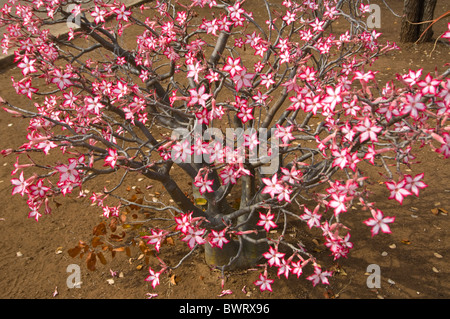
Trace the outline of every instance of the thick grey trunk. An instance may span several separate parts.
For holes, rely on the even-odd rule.
[[[400,34],[400,42],[415,42],[418,40],[421,42],[426,42],[431,40],[433,33],[432,28],[429,28],[425,34],[421,38],[420,36],[426,29],[431,23],[418,24],[425,21],[431,21],[433,18],[434,12],[436,5],[437,0],[404,0],[404,17],[402,21],[401,29]]]

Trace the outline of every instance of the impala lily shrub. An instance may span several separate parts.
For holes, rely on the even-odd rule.
[[[319,231],[333,259],[348,258],[353,245],[346,219],[355,218],[373,235],[390,232],[396,216],[386,216],[373,201],[362,165],[379,171],[386,187],[386,199],[402,203],[407,196],[420,196],[420,191],[427,187],[424,173],[406,174],[405,168],[414,168],[414,149],[423,147],[449,158],[450,138],[447,120],[450,113],[450,69],[441,74],[423,74],[423,69],[411,70],[381,84],[372,66],[379,56],[398,49],[396,43],[383,43],[378,31],[368,29],[365,21],[369,4],[345,0],[269,1],[171,0],[147,2],[137,7],[127,7],[119,1],[10,0],[1,7],[0,23],[5,29],[1,42],[3,53],[14,52],[14,60],[23,76],[10,79],[17,94],[26,96],[31,101],[26,105],[16,105],[8,95],[0,99],[3,110],[30,122],[22,145],[1,151],[4,156],[18,156],[12,174],[12,194],[25,197],[28,208],[28,217],[38,221],[54,209],[54,198],[61,196],[89,197],[106,219],[95,227],[91,244],[82,241],[68,253],[72,256],[85,252],[89,269],[94,269],[97,258],[104,263],[104,251],[117,252],[137,246],[150,258],[157,258],[159,267],[150,267],[147,280],[155,289],[162,274],[182,266],[182,262],[197,249],[203,249],[208,264],[223,271],[245,267],[261,267],[261,273],[254,283],[261,291],[272,290],[273,279],[268,270],[275,267],[278,277],[304,277],[314,285],[327,284],[332,272],[322,267],[314,254],[301,242],[286,236],[287,228],[294,224],[302,232]],[[147,200],[145,189],[131,196],[126,184],[139,178],[158,185],[172,201]],[[189,252],[175,264],[165,260],[163,248],[175,240],[185,243]],[[77,27],[64,36],[53,36],[51,28],[75,19]],[[117,226],[141,230],[125,241],[126,232],[116,234]],[[116,184],[107,186],[95,183],[103,176],[110,176]],[[265,15],[256,15],[251,11],[256,2]],[[356,211],[348,209],[356,204],[361,208]]]

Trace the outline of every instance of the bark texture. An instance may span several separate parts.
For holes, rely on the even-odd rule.
[[[400,42],[426,42],[431,41],[433,34],[432,28],[429,28],[422,36],[422,34],[429,26],[432,22],[422,23],[420,22],[430,21],[433,19],[434,11],[436,6],[437,0],[404,0],[404,16],[402,22],[400,36]]]

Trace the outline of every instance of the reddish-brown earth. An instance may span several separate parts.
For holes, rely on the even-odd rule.
[[[61,206],[53,209],[51,216],[43,216],[38,223],[27,217],[28,210],[24,199],[17,195],[11,197],[10,175],[16,156],[0,158],[0,196],[2,203],[0,214],[0,298],[33,299],[37,298],[48,299],[56,298],[145,299],[147,293],[157,293],[159,299],[176,298],[217,298],[221,291],[219,273],[210,270],[204,261],[201,253],[196,253],[171,275],[177,275],[175,285],[172,277],[163,275],[160,285],[155,290],[144,280],[148,274],[146,265],[138,271],[144,260],[138,260],[139,250],[133,251],[130,259],[124,253],[109,261],[107,265],[97,264],[97,271],[89,271],[84,260],[69,257],[67,251],[81,240],[89,241],[92,237],[92,228],[102,220],[100,209],[91,206],[88,198],[77,199],[75,195],[57,199]],[[388,190],[382,185],[373,185],[371,190],[375,193],[373,199],[387,216],[396,216],[396,222],[391,226],[392,234],[381,234],[372,239],[369,228],[361,223],[368,217],[356,209],[349,212],[346,217],[346,222],[350,227],[354,246],[348,258],[338,261],[339,270],[330,280],[330,286],[319,285],[313,288],[310,282],[305,279],[308,274],[300,278],[278,279],[273,285],[273,292],[260,292],[253,284],[260,272],[250,270],[230,273],[224,287],[234,293],[220,298],[269,299],[352,298],[450,298],[450,232],[450,216],[443,213],[434,214],[430,211],[436,207],[450,210],[450,171],[449,161],[425,148],[418,152],[420,164],[415,166],[414,173],[425,172],[425,179],[429,187],[421,191],[421,198],[407,197],[402,206],[388,198]],[[402,50],[382,58],[374,64],[373,69],[379,71],[382,79],[394,78],[396,73],[403,73],[411,69],[423,68],[425,73],[445,70],[444,64],[450,61],[450,46],[441,43],[399,44]],[[25,141],[27,121],[14,118],[3,112],[0,121],[0,149],[20,146]],[[19,78],[19,71],[16,67],[2,71],[0,79],[0,95],[14,104],[30,106],[30,100],[15,95],[10,80],[11,75]],[[401,22],[382,6],[381,26],[382,40],[397,41]],[[381,289],[367,288],[367,267],[371,264],[379,264],[381,272]],[[66,281],[69,275],[67,268],[72,263],[81,267],[81,288],[68,288]],[[174,246],[166,245],[162,249],[170,261],[186,253],[186,244],[176,241]],[[316,254],[326,267],[336,267],[325,249]],[[440,0],[436,9],[437,15],[450,9],[448,2]],[[439,22],[434,26],[435,34],[443,34],[448,20]],[[305,243],[311,243],[315,235],[303,236],[300,229],[293,236],[301,236]],[[107,283],[111,277],[110,269],[124,275],[114,278],[114,284]],[[393,8],[397,13],[401,12],[402,1],[394,1]],[[108,179],[95,181],[108,185]],[[377,177],[368,167],[368,174]],[[271,272],[271,277],[275,278],[277,274]],[[246,287],[247,295],[241,290]],[[158,190],[156,183],[153,192]]]

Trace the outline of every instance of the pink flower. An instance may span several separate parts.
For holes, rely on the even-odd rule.
[[[353,80],[357,79],[363,82],[367,83],[375,78],[374,75],[375,73],[371,71],[369,71],[366,73],[364,73],[360,71],[355,71],[355,75],[353,79]]]
[[[37,210],[40,208],[35,205],[29,205],[30,211],[28,215],[28,218],[34,218],[37,222],[39,218],[40,217],[43,215]]]
[[[284,275],[286,279],[287,277],[288,279],[289,274],[292,269],[291,265],[283,258],[281,261],[281,263],[280,267],[279,267],[277,272],[277,276],[280,277],[280,275]]]
[[[257,136],[257,134],[256,132],[250,135],[245,134],[244,137],[243,147],[244,146],[245,146],[252,150],[260,143]]]
[[[448,39],[450,42],[450,23],[448,23],[448,31],[445,32],[442,36],[442,38]]]
[[[414,95],[412,94],[407,94],[405,103],[402,106],[401,114],[403,115],[410,114],[413,119],[418,119],[419,117],[419,112],[421,112],[425,111],[427,107],[426,106],[421,100],[423,96],[421,93],[418,93]]]
[[[206,101],[213,95],[206,93],[205,94],[206,89],[204,85],[201,85],[199,89],[198,90],[194,88],[189,90],[190,96],[191,94],[189,101],[188,106],[193,106],[191,105],[199,104],[205,108],[206,108]]]
[[[329,108],[334,111],[335,106],[344,100],[341,98],[343,86],[336,86],[335,90],[331,87],[327,87],[326,90],[327,95],[326,95],[322,101],[324,103],[328,104]]]
[[[199,190],[200,194],[204,194],[206,192],[211,193],[209,192],[213,192],[213,190],[211,186],[213,185],[213,180],[207,180],[205,175],[205,177],[204,178],[200,177],[197,177],[194,182],[194,185],[199,188]]]
[[[442,133],[443,142],[439,148],[435,150],[437,151],[435,152],[442,153],[445,159],[450,157],[450,134],[446,132]]]
[[[404,197],[405,197],[412,194],[407,188],[405,180],[402,180],[397,183],[393,181],[389,182],[385,182],[386,187],[390,190],[390,194],[389,199],[393,199],[397,200],[400,204],[402,204]]]
[[[387,224],[392,223],[395,221],[395,217],[385,217],[383,216],[383,212],[381,210],[377,209],[376,210],[372,209],[371,211],[373,218],[371,218],[363,222],[368,226],[373,228],[371,230],[372,236],[373,236],[379,233],[380,230],[385,233],[391,233],[390,228]]]
[[[320,207],[320,205],[317,205],[312,213],[308,208],[304,207],[304,214],[301,215],[300,218],[305,221],[307,221],[307,224],[310,229],[313,227],[319,227],[320,225],[320,219],[323,216],[317,213]]]
[[[131,11],[126,10],[126,6],[122,3],[120,7],[121,8],[114,8],[112,9],[117,16],[116,15],[116,20],[118,21],[123,20],[129,22],[128,17],[131,16]]]
[[[403,80],[411,87],[417,83],[420,78],[422,74],[422,70],[424,69],[420,69],[416,72],[415,72],[411,70],[410,69],[408,74],[402,76]]]
[[[319,282],[319,281],[323,283],[321,284],[329,284],[328,277],[332,275],[332,272],[330,271],[325,271],[323,272],[321,268],[317,266],[315,266],[314,269],[314,274],[307,277],[307,280],[309,280],[312,282],[313,286],[316,286]]]
[[[421,87],[421,92],[423,95],[432,94],[430,95],[435,95],[437,91],[437,87],[439,86],[441,80],[433,79],[429,72],[425,78],[425,79],[417,83],[418,86]]]
[[[253,283],[257,286],[260,286],[260,291],[264,291],[267,290],[272,291],[271,284],[275,281],[272,279],[268,279],[267,276],[263,275],[264,274],[260,273],[259,278],[259,280],[257,280]]]
[[[105,161],[104,167],[105,166],[109,165],[112,168],[114,168],[118,159],[117,149],[108,149],[108,156],[106,156]]]
[[[205,229],[194,229],[193,227],[189,227],[191,228],[188,228],[186,236],[180,240],[187,242],[187,243],[190,249],[193,249],[196,244],[202,245],[202,244],[206,243],[206,240],[202,237],[205,232]]]
[[[293,12],[291,12],[287,11],[285,17],[284,15],[283,20],[287,23],[285,24],[289,25],[293,22],[294,22],[296,18],[296,14]]]
[[[74,84],[72,82],[70,79],[73,77],[72,74],[68,73],[64,73],[64,74],[58,69],[54,69],[53,73],[54,77],[52,78],[51,82],[57,85],[60,90],[62,90]]]
[[[325,21],[321,21],[317,18],[314,20],[315,21],[309,24],[313,27],[313,32],[320,32],[324,31],[323,26],[325,23]]]
[[[50,189],[50,188],[43,185],[44,181],[43,179],[39,179],[35,184],[30,185],[29,189],[30,193],[31,196],[36,197],[44,198],[47,193]]]
[[[297,261],[299,262],[292,262],[291,264],[292,268],[292,272],[295,276],[296,274],[298,279],[303,273],[303,264],[301,260]]]
[[[196,116],[198,120],[199,125],[200,124],[204,124],[208,125],[210,117],[207,108],[202,108],[202,110],[198,112],[195,113]]]
[[[276,82],[273,79],[273,75],[274,74],[270,73],[266,75],[264,74],[260,74],[261,80],[261,85],[265,85],[268,90],[270,86]]]
[[[377,135],[380,131],[381,133],[382,127],[377,126],[367,117],[365,117],[363,121],[359,123],[359,124],[356,128],[357,131],[361,133],[360,137],[360,141],[363,142],[370,139],[371,142],[377,142],[378,140]]]
[[[238,113],[237,112],[237,117],[241,119],[242,123],[245,123],[249,121],[250,120],[254,119],[252,114],[253,112],[253,108],[249,107],[241,107]]]
[[[106,106],[99,102],[100,101],[100,97],[98,96],[93,97],[95,98],[90,97],[86,97],[85,100],[86,110],[91,112],[96,115],[100,115],[101,110]]]
[[[278,124],[276,124],[276,129],[274,135],[282,140],[283,144],[288,144],[290,141],[295,139],[296,138],[292,135],[292,131],[294,128],[294,126],[292,125],[285,127],[282,126]]]
[[[234,60],[231,56],[227,57],[227,63],[224,65],[223,70],[229,72],[232,77],[233,77],[238,73],[244,70],[244,68],[240,66],[241,60],[241,58],[239,57],[235,59]]]
[[[281,266],[281,258],[283,258],[285,254],[283,253],[277,252],[279,251],[273,248],[274,247],[269,247],[269,251],[264,253],[263,256],[268,260],[268,264],[271,266],[275,265],[277,267]]]
[[[167,234],[167,231],[161,230],[158,231],[153,229],[151,230],[152,234],[153,235],[150,235],[142,236],[143,239],[148,240],[147,243],[155,246],[155,249],[158,253],[160,250],[161,244]]]
[[[279,194],[278,193],[277,200],[280,202],[284,201],[289,202],[291,202],[290,195],[292,192],[292,190],[287,186],[285,187],[283,187]]]
[[[276,228],[277,226],[275,222],[273,220],[275,216],[275,215],[270,213],[264,214],[260,212],[259,215],[260,219],[257,224],[259,226],[263,226],[267,233],[271,228]]]
[[[14,187],[12,191],[12,195],[17,194],[21,194],[19,195],[24,196],[25,193],[28,193],[28,189],[29,183],[27,180],[24,180],[23,172],[22,171],[19,177],[20,178],[17,178],[11,179],[11,183],[15,186]]]
[[[191,222],[192,220],[192,213],[193,215],[192,211],[191,213],[182,214],[178,217],[176,217],[174,218],[177,225],[176,228],[176,230],[180,230],[183,234],[187,234],[189,229],[192,228]]]
[[[184,140],[183,142],[177,142],[172,148],[171,158],[175,161],[177,160],[181,160],[182,162],[186,162],[188,156],[192,155],[193,151],[192,152],[191,146],[188,140]]]
[[[80,177],[78,170],[76,168],[78,162],[75,158],[70,158],[69,160],[68,158],[69,164],[67,165],[62,164],[55,167],[56,170],[59,171],[60,175],[59,184],[70,183],[75,183],[79,181]]]
[[[219,73],[216,72],[211,69],[209,70],[209,74],[206,75],[205,78],[208,79],[209,83],[213,83],[214,82],[219,81]]]
[[[29,59],[28,56],[25,55],[22,60],[18,65],[18,67],[22,69],[22,74],[25,76],[30,73],[32,73],[37,72],[36,68],[32,65],[37,61],[34,59]]]
[[[338,150],[332,150],[332,154],[335,158],[333,162],[333,167],[338,166],[341,170],[345,168],[349,163],[348,159],[349,157],[348,150],[349,149],[345,148],[340,151]]]
[[[18,91],[18,93],[25,95],[30,99],[31,99],[32,94],[38,92],[39,90],[31,86],[31,79],[28,78],[26,81],[22,80],[17,83]]]
[[[236,23],[237,22],[241,19],[241,14],[242,16],[245,12],[241,7],[240,9],[241,4],[238,0],[233,6],[228,6],[227,8],[230,14],[230,19],[234,22]]]
[[[332,199],[329,203],[328,206],[334,209],[334,212],[335,216],[339,215],[340,213],[348,211],[347,210],[347,208],[345,204],[346,199],[346,195],[345,194],[341,194],[334,193],[332,194],[331,195]]]
[[[262,178],[262,182],[266,185],[262,191],[262,194],[270,194],[271,198],[274,198],[275,194],[279,194],[283,189],[283,187],[279,182],[276,174],[274,174],[272,178],[273,179],[266,178]]]
[[[214,230],[211,230],[209,241],[209,243],[212,245],[210,246],[216,247],[223,248],[223,245],[228,243],[230,241],[226,238],[225,234],[226,230],[224,229],[218,232]]]
[[[254,78],[255,74],[251,73],[247,73],[247,72],[246,68],[243,68],[243,70],[235,74],[236,75],[232,78],[236,86],[235,87],[236,91],[239,92],[239,90],[243,87],[247,87],[251,88],[253,86],[252,83],[252,79]]]
[[[91,15],[94,19],[96,24],[98,24],[101,22],[105,22],[105,20],[104,18],[107,11],[104,10],[99,8],[100,7],[96,6],[95,7],[94,11],[90,13]]]
[[[199,74],[204,68],[199,61],[194,64],[194,63],[188,65],[188,70],[187,77],[189,77],[193,78],[195,83],[199,83],[199,78],[198,80]]]
[[[112,90],[112,92],[116,97],[118,99],[122,98],[124,96],[128,93],[128,90],[127,83],[123,83],[122,81],[117,81],[116,87]]]
[[[404,179],[406,183],[405,188],[410,191],[418,197],[419,195],[419,189],[423,189],[429,186],[422,181],[422,180],[424,176],[424,173],[423,173],[416,175],[413,179],[413,177],[409,175],[405,175]]]
[[[147,276],[145,280],[146,281],[151,282],[153,289],[158,285],[159,285],[159,278],[161,273],[160,272],[156,272],[151,269],[151,267],[150,266],[149,271],[150,275]]]

